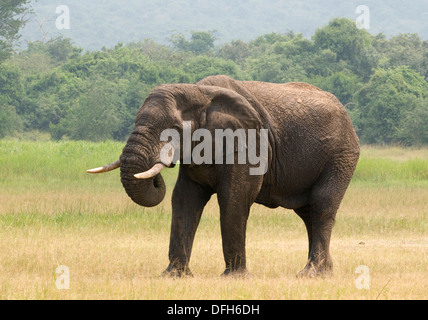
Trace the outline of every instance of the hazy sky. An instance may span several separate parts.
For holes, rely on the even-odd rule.
[[[428,39],[428,0],[414,0],[410,1],[394,0],[383,1],[377,0],[340,1],[314,0],[301,1],[295,0],[220,0],[213,1],[201,0],[83,0],[40,0],[33,3],[35,13],[23,31],[22,42],[42,39],[39,24],[43,21],[43,29],[49,38],[60,34],[72,38],[74,43],[88,49],[98,49],[103,46],[112,46],[118,42],[126,42],[143,40],[149,38],[161,43],[168,43],[168,38],[174,33],[188,34],[192,30],[217,30],[218,44],[230,41],[234,39],[251,40],[261,35],[272,32],[285,33],[290,30],[311,37],[317,28],[324,26],[334,17],[345,17],[355,20],[367,13],[369,18],[364,20],[369,32],[375,34],[382,32],[389,36],[401,33],[417,33],[424,39]],[[58,29],[58,21],[65,12],[56,9],[62,5],[69,8],[70,29]],[[368,11],[357,11],[357,7],[363,4]]]

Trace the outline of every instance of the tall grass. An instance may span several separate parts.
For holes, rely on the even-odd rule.
[[[105,175],[101,178],[87,174],[85,170],[113,162],[118,160],[125,143],[109,141],[98,143],[79,141],[65,141],[57,142],[49,141],[39,142],[4,140],[0,140],[0,185],[9,188],[33,187],[50,188],[54,187],[59,189],[84,188],[110,190],[117,187],[120,183],[117,171]],[[164,173],[167,184],[172,184],[176,173],[175,169]]]
[[[116,160],[120,153],[120,144],[113,142],[106,142],[97,144],[82,142],[41,142],[37,143],[31,142],[21,142],[4,140],[0,142],[0,154],[1,174],[0,183],[5,186],[11,187],[22,186],[51,186],[55,185],[59,188],[65,187],[77,183],[90,185],[90,181],[85,175],[85,168],[91,165],[91,163],[103,163]]]
[[[293,212],[279,208],[274,210],[258,205],[253,205],[248,224],[247,244],[248,266],[254,277],[247,279],[223,279],[218,276],[224,269],[221,244],[218,207],[215,195],[207,205],[197,232],[190,267],[195,275],[193,279],[176,280],[157,278],[168,263],[168,250],[171,214],[171,192],[177,176],[177,168],[163,171],[168,190],[165,200],[157,208],[143,208],[132,203],[121,186],[119,172],[113,172],[102,175],[88,175],[85,170],[118,160],[124,144],[117,142],[90,143],[86,142],[33,142],[2,140],[0,144],[0,299],[84,299],[89,298],[118,299],[363,299],[427,298],[428,238],[428,166],[428,149],[415,149],[364,147],[354,178],[338,213],[332,239],[331,251],[335,265],[335,274],[332,279],[310,280],[297,280],[294,275],[305,265],[307,254],[307,238],[304,224]],[[370,290],[358,290],[355,286],[355,268],[359,265],[369,265],[372,278]],[[60,265],[69,266],[71,274],[71,289],[63,292],[55,287],[55,268]]]
[[[1,168],[0,185],[7,187],[40,186],[54,186],[62,188],[74,186],[94,188],[99,183],[102,187],[108,189],[111,185],[117,186],[117,172],[110,173],[99,178],[99,176],[91,176],[86,174],[86,169],[110,163],[118,159],[125,143],[109,141],[98,143],[75,141],[52,142],[52,141],[39,142],[0,140],[0,162]],[[381,148],[363,147],[361,156],[352,182],[377,183],[382,187],[386,183],[401,183],[405,182],[428,183],[428,149]],[[177,169],[173,170],[165,170],[163,174],[168,186],[172,187],[175,183]]]
[[[363,147],[361,156],[353,178],[353,182],[359,182],[380,184],[384,185],[394,183],[428,183],[428,153],[427,149],[421,149],[417,150],[411,149],[407,150],[402,148],[381,148],[373,149],[373,147]]]

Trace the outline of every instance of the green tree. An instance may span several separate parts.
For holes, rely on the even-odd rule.
[[[363,84],[361,79],[356,75],[350,72],[340,71],[331,75],[327,77],[319,76],[313,77],[307,81],[312,84],[317,86],[326,91],[333,93],[347,108],[352,109],[355,94]]]
[[[10,135],[16,132],[22,131],[23,123],[21,118],[18,114],[16,108],[21,104],[24,97],[24,92],[21,79],[22,75],[21,71],[15,66],[4,63],[0,65],[0,138],[2,138],[6,135]]]
[[[357,128],[357,132],[364,143],[390,143],[403,142],[404,134],[401,129],[407,120],[412,120],[417,113],[422,116],[426,113],[424,108],[428,108],[428,84],[420,74],[406,66],[402,66],[397,68],[387,69],[378,69],[373,75],[368,83],[363,86],[356,96],[358,107],[351,114],[353,121]],[[410,133],[406,136],[410,137]]]
[[[306,68],[309,64],[314,52],[314,48],[312,42],[304,38],[302,34],[295,34],[290,32],[284,35],[274,33],[265,35],[256,39],[250,43],[251,52],[250,56],[246,60],[246,70],[254,80],[279,83],[294,81],[303,81],[307,79],[308,74]]]
[[[370,77],[372,70],[377,64],[379,57],[376,51],[372,45],[373,38],[366,30],[357,28],[354,21],[344,18],[338,18],[331,20],[327,26],[317,29],[313,37],[314,43],[317,48],[330,50],[336,54],[337,62],[344,61],[348,63],[351,70],[356,74],[366,80]]]
[[[121,109],[123,109],[118,94],[116,84],[102,80],[90,81],[92,84],[88,92],[78,99],[76,104],[69,110],[67,114],[57,125],[51,124],[50,127],[52,137],[57,140],[61,139],[64,135],[74,140],[81,140],[100,141],[114,138],[114,134],[121,127],[120,116]]]
[[[22,130],[22,122],[19,116],[17,115],[15,107],[8,104],[5,97],[0,95],[0,139],[6,136]]]
[[[379,65],[383,68],[390,68],[400,66],[407,66],[420,73],[428,82],[428,41],[424,41],[416,34],[401,34],[391,37],[390,41],[384,39],[376,41],[375,46],[382,55],[382,59]]]
[[[6,103],[11,105],[18,106],[22,99],[23,93],[24,95],[22,83],[21,77],[22,79],[22,74],[20,70],[15,66],[5,63],[0,65],[0,96],[4,96]]]
[[[229,43],[224,45],[219,49],[218,56],[226,60],[231,60],[238,64],[242,65],[246,59],[250,54],[250,50],[249,45],[245,42],[241,40],[234,40]]]
[[[410,102],[414,104],[413,110],[406,110],[403,114],[402,120],[401,120],[398,132],[398,136],[401,141],[406,144],[411,145],[419,145],[428,144],[428,98],[417,98]]]
[[[76,97],[81,94],[84,90],[76,90],[76,81],[75,76],[60,69],[56,69],[35,77],[29,77],[26,82],[26,96],[17,108],[18,114],[20,114],[25,124],[27,130],[35,130],[48,131],[50,123],[57,123],[66,113],[70,105],[73,105]]]
[[[191,31],[191,41],[186,40],[182,34],[173,35],[170,40],[174,47],[178,50],[186,52],[191,52],[197,55],[206,54],[210,52],[214,49],[214,43],[216,39],[215,34],[216,31]]]
[[[0,3],[0,63],[6,60],[10,56],[12,49],[13,45],[19,38],[19,30],[26,24],[25,16],[30,10],[28,6],[31,0],[2,0]]]
[[[214,75],[221,74],[227,75],[236,79],[240,79],[241,75],[240,68],[232,61],[214,57],[202,56],[198,56],[190,58],[183,67],[183,71],[193,80],[189,82],[196,82],[210,75]]]
[[[250,74],[254,80],[269,82],[280,83],[295,81],[301,81],[306,80],[307,74],[303,66],[294,62],[292,59],[289,59],[282,55],[270,54],[265,54],[256,58],[248,59],[248,64],[250,67]]]

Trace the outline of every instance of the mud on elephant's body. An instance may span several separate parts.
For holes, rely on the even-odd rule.
[[[143,206],[154,206],[161,202],[165,194],[165,185],[160,173],[161,169],[171,163],[161,163],[160,152],[167,142],[162,142],[160,136],[162,131],[169,128],[175,128],[183,135],[183,122],[191,123],[192,131],[203,128],[213,132],[217,129],[268,129],[268,166],[265,175],[249,175],[250,164],[180,164],[178,179],[172,195],[172,220],[169,256],[170,264],[164,273],[175,275],[190,274],[189,263],[194,237],[204,207],[213,193],[217,193],[220,212],[222,243],[226,268],[225,273],[246,273],[246,258],[245,247],[246,225],[251,205],[255,202],[272,208],[281,207],[292,209],[301,217],[307,229],[309,244],[308,265],[298,274],[302,276],[316,276],[332,273],[332,262],[329,252],[330,239],[335,216],[352,176],[359,157],[359,143],[346,110],[333,95],[311,85],[302,83],[273,84],[269,83],[236,81],[226,76],[211,76],[195,84],[178,84],[161,86],[152,91],[137,114],[135,127],[124,149],[119,161],[109,168],[99,168],[90,172],[102,172],[120,166],[122,183],[129,196],[137,203]]]

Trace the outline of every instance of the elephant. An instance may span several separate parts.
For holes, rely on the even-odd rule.
[[[213,194],[217,194],[225,270],[223,275],[248,275],[246,260],[246,227],[251,205],[257,203],[270,208],[282,207],[293,210],[303,221],[308,234],[309,251],[306,266],[298,273],[297,277],[315,277],[332,275],[333,265],[329,249],[332,230],[336,214],[355,170],[360,154],[359,140],[346,110],[334,95],[304,82],[294,82],[281,84],[253,81],[238,81],[223,75],[214,75],[193,84],[166,84],[158,86],[148,95],[136,116],[135,126],[118,161],[104,167],[88,170],[89,173],[101,173],[120,168],[121,181],[126,192],[135,203],[147,207],[157,206],[164,198],[166,187],[161,174],[162,169],[173,167],[180,159],[178,178],[172,194],[172,215],[169,251],[169,265],[162,275],[178,276],[192,275],[189,264],[194,238],[204,207]],[[261,174],[250,174],[249,169],[255,165],[247,162],[219,163],[184,163],[183,150],[178,155],[175,147],[166,148],[170,140],[161,139],[162,132],[167,128],[175,129],[182,138],[185,130],[184,123],[190,124],[191,132],[201,129],[213,133],[220,129],[245,130],[265,130],[267,143],[266,170]],[[160,155],[166,150],[170,150],[167,157]],[[237,157],[238,151],[235,147],[231,152]],[[176,160],[171,162],[172,153]],[[192,149],[196,145],[192,139]],[[181,140],[179,147],[185,144]]]

